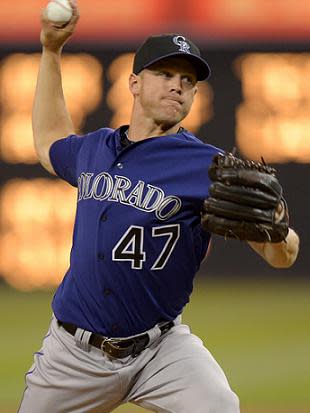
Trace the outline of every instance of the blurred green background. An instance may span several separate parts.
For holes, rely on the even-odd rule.
[[[207,348],[211,351],[226,373],[233,389],[240,396],[242,412],[260,412],[303,413],[310,412],[310,359],[309,354],[310,282],[302,279],[289,280],[280,278],[247,280],[225,279],[218,280],[198,277],[191,303],[185,311],[183,320],[191,326],[193,332],[202,338]],[[1,372],[0,393],[0,413],[11,413],[16,411],[24,388],[24,374],[32,364],[32,353],[40,348],[42,338],[47,328],[51,314],[50,304],[53,292],[41,292],[23,293],[2,285],[0,290],[1,344],[0,358]],[[127,405],[115,410],[119,412],[141,412],[146,411],[131,405]]]

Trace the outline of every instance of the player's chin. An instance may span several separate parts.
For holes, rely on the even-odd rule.
[[[160,124],[165,125],[167,129],[168,129],[174,126],[179,123],[186,117],[187,113],[185,115],[184,113],[180,111],[178,111],[170,110],[172,111],[166,110],[165,113],[158,117],[158,120]]]

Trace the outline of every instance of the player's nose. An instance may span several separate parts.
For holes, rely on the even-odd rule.
[[[182,92],[182,80],[181,75],[177,74],[175,74],[175,75],[171,77],[170,82],[170,91],[172,92],[176,92],[179,94],[183,93]]]

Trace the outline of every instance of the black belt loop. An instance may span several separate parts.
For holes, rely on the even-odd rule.
[[[130,338],[126,339],[117,339],[105,337],[100,335],[96,333],[92,333],[89,340],[89,344],[99,349],[103,352],[114,358],[119,358],[121,359],[130,356],[136,357],[148,346],[150,339],[147,333],[140,335],[134,336]],[[62,327],[70,334],[74,337],[78,327],[74,325],[69,323],[65,323],[59,320],[57,320],[58,325]],[[158,326],[161,332],[161,336],[168,332],[174,325],[174,321],[169,321]]]

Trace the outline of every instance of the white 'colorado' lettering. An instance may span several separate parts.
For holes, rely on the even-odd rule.
[[[112,202],[118,202],[122,204],[130,206],[145,212],[155,212],[156,217],[162,221],[169,219],[179,211],[182,205],[181,199],[176,196],[171,195],[165,196],[164,191],[160,188],[144,182],[140,180],[134,186],[130,179],[124,176],[116,175],[113,178],[108,172],[103,172],[95,176],[91,173],[82,172],[78,180],[78,202],[84,200],[93,199],[100,201],[106,200]]]
[[[115,175],[115,178],[113,190],[111,195],[108,200],[110,201],[119,202],[123,203],[126,199],[125,191],[131,188],[131,181],[126,177]]]
[[[93,198],[102,201],[109,197],[111,193],[113,186],[113,180],[111,176],[107,173],[99,173],[95,178],[92,185],[91,193]]]

